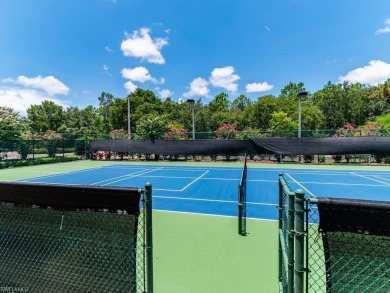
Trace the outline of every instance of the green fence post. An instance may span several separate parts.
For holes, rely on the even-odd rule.
[[[279,219],[279,227],[278,234],[278,238],[280,238],[280,236],[279,236],[282,232],[283,228],[283,189],[281,181],[283,176],[280,172],[279,177],[279,182],[278,180],[279,188],[279,211],[278,215]],[[283,256],[283,249],[281,241],[279,239],[278,243],[279,249],[279,283],[281,283],[283,274],[282,272],[283,268],[283,264],[282,260]]]
[[[147,293],[153,293],[153,244],[152,221],[152,186],[150,183],[146,183],[145,188],[145,235],[146,239],[145,243],[146,255],[146,279],[147,277],[146,285]]]
[[[294,289],[294,233],[294,224],[295,210],[294,203],[295,199],[295,195],[292,191],[288,195],[289,199],[288,206],[288,235],[289,233],[288,246],[288,293],[292,293]]]
[[[304,265],[304,191],[300,189],[295,191],[295,269],[294,267],[295,273],[295,293],[303,293],[304,283],[304,274],[305,270]]]

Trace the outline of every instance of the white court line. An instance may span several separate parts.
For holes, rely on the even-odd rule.
[[[32,178],[24,179],[26,182],[27,180],[42,179],[49,178],[57,176],[73,174],[78,173],[86,172],[96,170],[101,168],[90,168],[88,169],[79,170],[67,172],[62,172],[54,173],[50,175],[34,177]],[[19,181],[21,180],[16,180]]]
[[[200,176],[191,182],[182,189],[180,190],[183,191],[193,184],[207,174],[209,171],[204,172],[201,176]]]
[[[389,186],[390,188],[390,183],[389,185],[377,184],[368,184],[350,183],[326,182],[315,182],[303,181],[300,183],[304,184],[308,184],[325,185],[330,185],[347,186],[358,186],[375,187],[385,187]]]
[[[149,170],[140,174],[132,174],[125,178],[119,179],[121,180],[112,181],[108,183],[102,185],[100,186],[105,186],[110,184],[122,181],[142,175],[156,171],[160,169],[161,168],[159,168],[155,169]],[[113,179],[115,179],[114,177]],[[94,184],[96,184],[95,182]]]
[[[180,200],[199,201],[209,202],[213,202],[230,203],[237,204],[237,201],[225,200],[212,199],[198,198],[179,197],[161,196],[154,196],[153,194],[153,198],[169,199]],[[277,206],[277,204],[262,203],[254,202],[247,202],[247,204],[256,205],[273,206]]]
[[[364,178],[372,181],[381,183],[385,185],[386,186],[390,186],[390,184],[389,183],[378,180],[376,180],[372,178],[366,176],[351,172],[351,174],[356,176]]]
[[[316,197],[316,196],[301,184],[292,177],[287,173],[285,173],[288,177],[294,181],[294,182],[305,190],[307,191],[307,194],[308,192],[311,196]]]
[[[378,178],[382,180],[389,181],[390,184],[390,177],[389,179],[380,177],[380,176],[373,175],[372,177],[374,177]]]
[[[121,176],[111,178],[97,182],[92,183],[89,185],[95,185],[100,184],[106,182],[110,182],[110,181],[122,178],[125,179],[130,178],[135,176],[133,175],[138,175],[138,173],[141,173],[146,171],[150,169],[144,169],[130,174],[126,174]]]

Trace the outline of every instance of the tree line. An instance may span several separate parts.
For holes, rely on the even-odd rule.
[[[337,129],[346,125],[352,125],[357,128],[370,122],[385,128],[390,128],[390,79],[382,84],[374,86],[369,86],[358,83],[352,84],[347,82],[335,84],[329,82],[321,89],[313,93],[307,92],[304,83],[290,83],[283,88],[278,96],[270,95],[260,96],[257,100],[253,101],[243,94],[231,101],[228,94],[222,92],[206,103],[200,98],[193,104],[185,102],[176,102],[169,98],[163,101],[155,95],[153,91],[139,88],[125,98],[118,98],[104,91],[98,98],[99,103],[98,107],[89,106],[82,108],[72,106],[65,109],[61,106],[51,101],[44,101],[40,104],[30,106],[27,110],[27,115],[23,117],[10,108],[0,106],[0,130],[11,130],[40,132],[55,131],[61,133],[77,133],[81,134],[96,133],[109,133],[113,130],[122,129],[127,133],[128,113],[128,99],[130,103],[131,131],[134,138],[143,138],[147,135],[157,137],[173,132],[180,133],[190,133],[192,129],[192,107],[194,107],[196,132],[209,132],[222,131],[229,129],[233,131],[286,130],[296,130],[298,126],[298,103],[300,99],[302,116],[302,130],[328,129]]]

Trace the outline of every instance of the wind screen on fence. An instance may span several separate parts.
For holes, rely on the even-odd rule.
[[[145,292],[144,251],[144,213],[141,200],[142,192],[135,188],[127,188],[53,185],[16,183],[4,183],[0,184],[0,261],[0,283],[2,287],[22,288],[31,292]]]
[[[306,256],[308,269],[306,284],[308,292],[390,292],[390,202],[328,198],[318,198],[318,205],[309,203],[308,223],[307,228],[308,236],[307,243],[308,247]]]
[[[243,236],[246,235],[246,215],[247,195],[246,196],[247,188],[247,155],[245,155],[244,166],[243,168],[239,186],[238,195],[238,230],[239,234]]]

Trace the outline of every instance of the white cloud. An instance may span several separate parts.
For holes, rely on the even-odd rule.
[[[115,52],[108,46],[106,46],[105,49],[106,51],[112,53],[110,52]]]
[[[33,89],[9,88],[0,87],[0,106],[13,108],[15,111],[20,113],[20,114],[25,116],[27,113],[27,109],[32,105],[41,104],[45,100],[53,101],[55,103],[64,107],[68,107],[70,105],[65,101],[58,99],[54,98],[46,93],[38,90]]]
[[[164,90],[159,90],[158,92],[161,98],[162,99],[164,100],[168,98],[168,97],[172,97],[173,94],[175,94],[168,89],[162,89]]]
[[[262,82],[258,83],[251,83],[246,85],[246,91],[247,93],[260,92],[268,91],[272,89],[273,89],[274,86],[269,84],[266,82]]]
[[[206,80],[200,77],[196,78],[190,83],[190,91],[183,94],[184,97],[201,96],[206,96],[209,94],[208,83]]]
[[[129,94],[135,91],[138,87],[137,85],[133,84],[133,82],[131,81],[127,81],[124,85],[125,88]]]
[[[26,111],[31,105],[40,104],[45,100],[53,101],[55,103],[64,107],[68,107],[69,106],[67,102],[57,98],[56,95],[67,95],[70,89],[63,83],[54,77],[50,76],[42,77],[43,76],[32,77],[20,76],[15,79],[11,78],[6,78],[1,80],[2,84],[0,84],[0,106],[11,107],[22,115],[26,115]],[[11,86],[5,84],[12,84]]]
[[[160,51],[164,46],[168,44],[167,40],[162,38],[158,38],[152,39],[150,36],[150,28],[142,28],[139,30],[135,30],[132,35],[125,33],[127,39],[121,42],[121,49],[124,55],[131,57],[136,57],[147,60],[150,63],[164,64],[165,60]]]
[[[142,67],[137,67],[132,69],[126,68],[122,69],[121,73],[123,78],[128,79],[135,82],[139,82],[143,83],[147,81],[150,81],[154,83],[158,83],[158,82],[155,78],[151,76],[147,68],[140,66]]]
[[[45,91],[51,96],[60,94],[65,95],[69,93],[69,88],[63,83],[54,77],[50,76],[43,77],[39,75],[40,76],[28,78],[30,77],[20,76],[15,80],[11,78],[3,79],[2,82],[7,83],[11,83],[23,86],[29,88],[33,88]]]
[[[376,35],[387,33],[390,33],[390,18],[389,18],[384,21],[385,25],[385,27],[378,29],[375,34]]]
[[[211,73],[210,82],[214,87],[220,87],[225,89],[230,92],[236,92],[238,88],[238,84],[234,82],[240,79],[239,75],[234,74],[234,67],[230,66],[226,66],[228,67],[219,68],[215,68]]]
[[[340,83],[346,81],[352,83],[359,83],[372,85],[376,85],[385,81],[390,78],[390,64],[379,60],[371,60],[368,65],[360,68],[355,69],[349,72],[344,76],[338,77]]]
[[[109,70],[109,66],[107,65],[103,65],[103,69],[104,71],[108,71]]]

